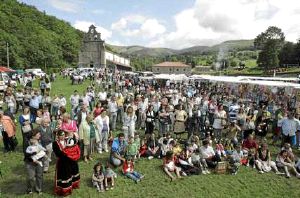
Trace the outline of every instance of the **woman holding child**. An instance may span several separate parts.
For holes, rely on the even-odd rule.
[[[32,195],[33,191],[35,191],[39,194],[43,193],[42,192],[43,174],[43,166],[41,161],[42,161],[43,156],[42,155],[38,157],[37,157],[39,154],[38,150],[41,146],[39,142],[41,135],[39,130],[34,129],[31,134],[29,143],[27,144],[28,146],[24,149],[26,150],[24,159],[27,175],[27,193]]]
[[[73,189],[79,188],[80,177],[79,172],[78,162],[77,161],[80,157],[80,151],[79,147],[77,143],[78,142],[74,134],[66,135],[64,131],[59,131],[57,134],[57,139],[53,143],[53,150],[58,159],[56,164],[55,185],[55,194],[62,196],[66,196],[71,194]]]
[[[35,117],[34,115],[30,113],[30,110],[28,106],[24,107],[22,115],[19,116],[19,121],[21,128],[21,130],[23,138],[23,152],[25,153],[26,148],[27,148],[30,137],[30,133],[33,127],[32,126],[35,121]]]

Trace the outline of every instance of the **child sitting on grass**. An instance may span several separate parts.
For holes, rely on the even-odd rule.
[[[176,179],[172,174],[172,172],[176,172],[175,173],[178,178],[182,178],[180,174],[181,170],[181,168],[176,166],[175,164],[175,160],[174,155],[172,151],[168,151],[166,154],[166,155],[163,161],[163,169],[166,174],[171,178],[171,181],[174,181]]]
[[[182,148],[180,144],[179,144],[174,140],[173,139],[170,143],[170,148],[171,148],[173,153],[175,156],[179,156],[182,151]]]
[[[216,145],[216,152],[221,158],[221,156],[226,157],[226,153],[224,147],[222,143],[222,140],[219,140]]]
[[[300,173],[297,172],[294,161],[289,158],[288,151],[286,150],[281,150],[281,151],[278,155],[276,159],[276,164],[278,168],[283,168],[285,172],[287,178],[289,178],[291,177],[290,172],[291,170],[296,176],[296,177],[300,179]]]
[[[132,157],[132,159],[136,159],[138,156],[137,157],[138,153],[138,148],[135,142],[133,137],[129,137],[128,142],[128,144],[126,148],[126,156],[131,159]]]
[[[139,149],[139,153],[138,156],[140,157],[144,157],[146,154],[147,149],[148,151],[147,143],[147,139],[146,138],[141,141],[141,145]]]
[[[167,152],[170,151],[170,144],[169,146],[168,141],[169,140],[165,139],[161,142],[163,143],[160,145],[160,156],[158,157],[162,158],[165,157]]]
[[[130,178],[136,182],[137,183],[141,181],[144,177],[143,175],[134,170],[134,164],[133,159],[132,157],[128,157],[123,164],[123,168],[122,170],[123,174],[129,178]]]
[[[96,187],[98,192],[104,192],[104,180],[103,167],[101,163],[99,161],[94,167],[94,172],[92,176],[92,182],[94,187]]]
[[[232,175],[236,175],[238,171],[240,164],[241,166],[241,161],[244,155],[240,145],[235,145],[234,149],[232,151],[231,155],[229,155],[229,164],[231,168],[231,173]],[[247,165],[247,162],[246,163]]]
[[[191,157],[189,159],[190,163],[197,167],[201,169],[202,174],[210,174],[210,171],[208,170],[208,166],[205,160],[201,155],[201,153],[199,149],[196,149],[191,155]]]
[[[105,190],[109,190],[109,184],[110,186],[111,191],[114,187],[114,179],[117,178],[117,174],[111,169],[111,165],[108,163],[105,168],[104,175],[104,180]]]
[[[134,140],[134,144],[136,145],[137,151],[137,156],[135,157],[140,158],[139,153],[139,151],[138,153],[140,146],[141,148],[141,140],[138,133],[136,132],[135,131]]]

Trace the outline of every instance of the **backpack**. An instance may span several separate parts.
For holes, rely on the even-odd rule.
[[[46,87],[46,83],[45,82],[41,82],[40,87],[41,89],[45,89]]]

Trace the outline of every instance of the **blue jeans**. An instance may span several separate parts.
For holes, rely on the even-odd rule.
[[[103,149],[106,150],[108,149],[107,140],[108,142],[108,131],[102,131],[101,133],[100,131],[99,137],[100,135],[100,139],[98,145],[98,151],[102,151]]]
[[[123,105],[122,107],[118,107],[117,116],[117,121],[121,123],[122,123],[123,119],[124,109]]]
[[[52,115],[57,116],[59,107],[56,106],[52,106]]]
[[[128,172],[124,175],[127,176],[129,178],[130,178],[135,181],[140,180],[141,176],[141,174],[135,171],[134,171],[131,173]]]
[[[116,158],[111,155],[110,158],[110,160],[111,164],[115,166],[116,167],[120,166],[122,163],[122,161],[120,159]]]

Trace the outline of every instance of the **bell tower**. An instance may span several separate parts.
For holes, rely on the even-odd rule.
[[[106,65],[105,56],[105,41],[101,39],[101,33],[98,33],[95,26],[91,25],[89,28],[88,32],[84,34],[84,35],[81,48],[79,52],[79,61],[78,66],[81,67],[94,67],[98,68],[107,66]]]

